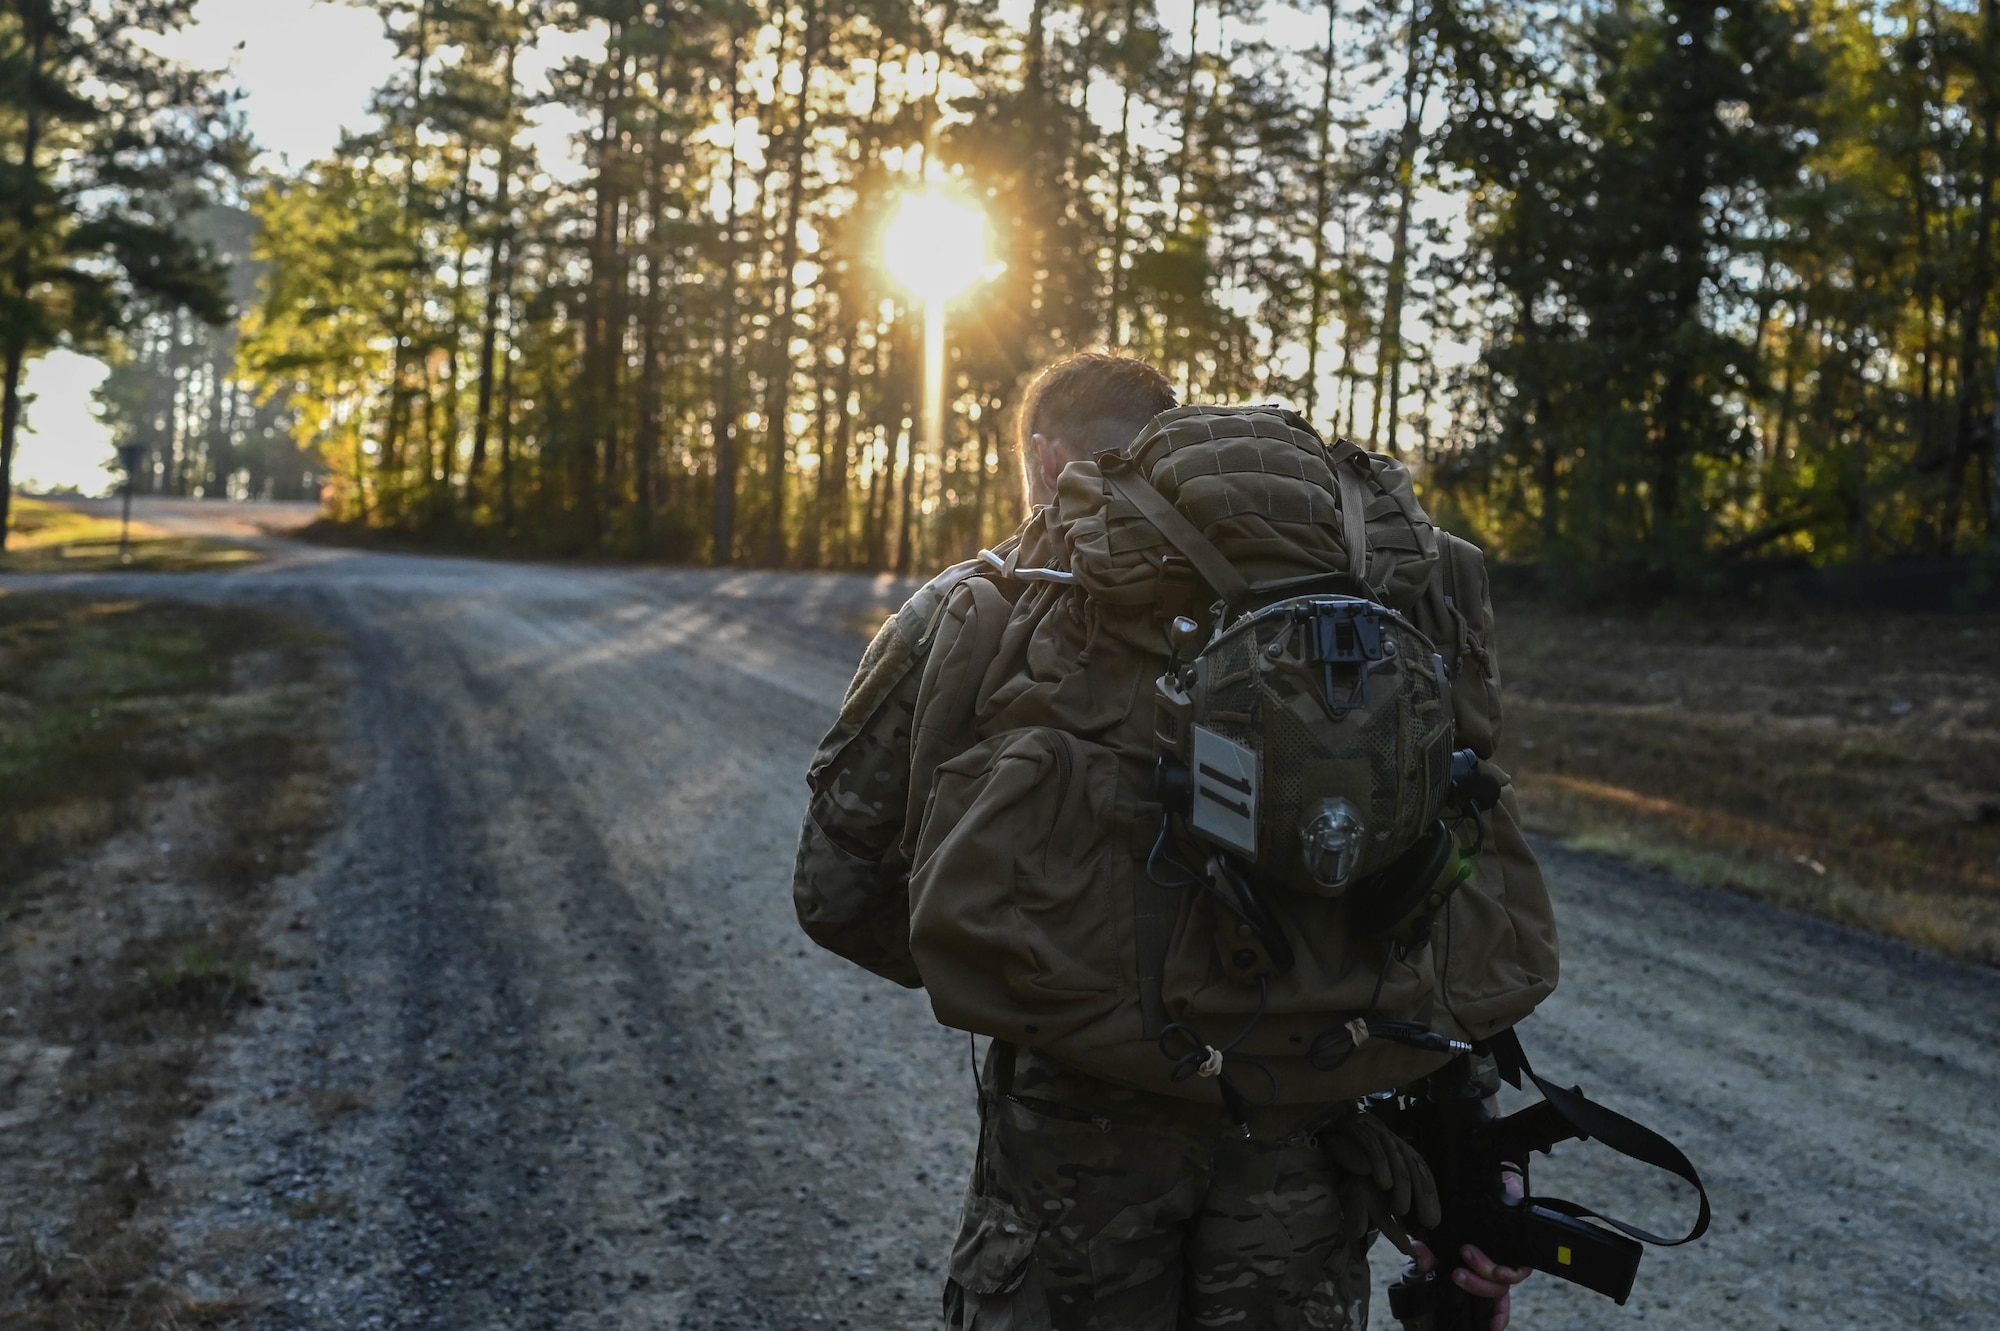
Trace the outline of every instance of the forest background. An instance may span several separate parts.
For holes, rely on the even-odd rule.
[[[147,447],[141,487],[178,495],[323,495],[338,519],[460,545],[718,563],[925,571],[994,541],[1021,517],[1011,413],[1034,370],[1067,350],[1109,346],[1155,359],[1192,400],[1284,399],[1324,429],[1409,460],[1436,516],[1495,551],[1584,588],[1771,557],[1838,563],[1975,555],[2000,541],[1999,4],[1864,0],[1322,0],[948,0],[930,7],[880,0],[370,0],[398,54],[369,126],[320,162],[259,171],[223,74],[176,65],[150,39],[189,21],[190,0],[8,0],[0,17],[0,324],[4,462],[17,442],[23,365],[57,345],[97,350],[115,365],[100,404],[118,439]],[[884,269],[881,233],[903,196],[939,186],[986,212],[997,269],[950,308],[943,440],[921,430],[923,311]]]

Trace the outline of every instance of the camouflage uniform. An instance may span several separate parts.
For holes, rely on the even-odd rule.
[[[1351,1105],[1293,1105],[1254,1112],[1247,1137],[1220,1106],[1131,1089],[1082,1074],[1031,1051],[1021,1051],[1012,1078],[985,1077],[979,1159],[967,1194],[945,1291],[945,1321],[955,1331],[1144,1331],[1220,1327],[1260,1331],[1365,1331],[1369,1298],[1368,1248],[1393,1217],[1411,1214],[1412,1176],[1430,1186],[1420,1165],[1385,1174],[1376,1121]],[[985,567],[973,562],[948,571],[919,592],[876,636],[811,767],[811,799],[797,859],[793,894],[801,926],[821,945],[905,987],[922,984],[909,944],[908,876],[923,805],[912,776],[926,659],[952,589]],[[1486,658],[1487,632],[1459,639],[1478,658],[1497,722],[1497,681]],[[1364,1129],[1375,1130],[1374,1169],[1356,1165]],[[1460,720],[1486,752],[1493,737]]]
[[[802,928],[820,945],[908,988],[922,983],[909,949],[907,882],[910,865],[905,837],[912,772],[913,734],[925,655],[949,590],[983,566],[970,563],[954,567],[925,586],[882,626],[865,653],[832,730],[825,737],[809,771],[810,799],[795,867],[794,901]]]
[[[1242,1328],[1246,1331],[1361,1331],[1366,1326],[1369,1286],[1367,1218],[1342,1206],[1343,1179],[1320,1138],[1353,1111],[1305,1107],[1259,1113],[1247,1138],[1221,1109],[1124,1088],[1088,1077],[1032,1053],[1023,1053],[1009,1092],[999,1090],[989,1058],[978,1169],[968,1193],[945,1293],[946,1324],[955,1331],[1170,1331],[1174,1328]]]

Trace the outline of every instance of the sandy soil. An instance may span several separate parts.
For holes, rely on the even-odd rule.
[[[347,634],[355,683],[348,723],[364,775],[314,869],[287,882],[269,945],[290,960],[207,1075],[214,1098],[188,1129],[173,1189],[178,1273],[199,1292],[265,1291],[260,1327],[896,1328],[934,1325],[940,1265],[970,1154],[973,1116],[965,1037],[936,1028],[922,1002],[807,946],[792,920],[788,884],[804,764],[861,651],[853,625],[898,599],[889,579],[547,568],[280,546],[278,557],[243,572],[89,582],[304,608]],[[1718,1224],[1703,1244],[1650,1256],[1627,1310],[1538,1277],[1522,1294],[1519,1326],[1737,1328],[2000,1326],[1999,975],[1552,847],[1547,856],[1566,927],[1564,987],[1524,1031],[1539,1068],[1655,1125],[1694,1155],[1711,1180]],[[1574,1145],[1537,1170],[1539,1185],[1660,1229],[1689,1214],[1686,1195]]]

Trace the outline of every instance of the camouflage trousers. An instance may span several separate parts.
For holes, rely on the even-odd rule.
[[[1329,1115],[1324,1107],[1259,1112],[1247,1137],[1220,1109],[1114,1086],[1023,1051],[1008,1094],[996,1094],[993,1059],[988,1060],[979,1160],[967,1194],[945,1292],[945,1322],[952,1331],[1189,1331],[1193,1328],[1235,1328],[1241,1331],[1365,1331],[1370,1287],[1367,1252],[1376,1235],[1343,1222],[1333,1166],[1314,1134]]]

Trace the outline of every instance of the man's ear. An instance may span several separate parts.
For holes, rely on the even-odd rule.
[[[1055,492],[1059,476],[1069,461],[1066,451],[1059,442],[1039,433],[1031,435],[1031,442],[1035,456],[1035,465],[1045,493],[1052,499]]]

